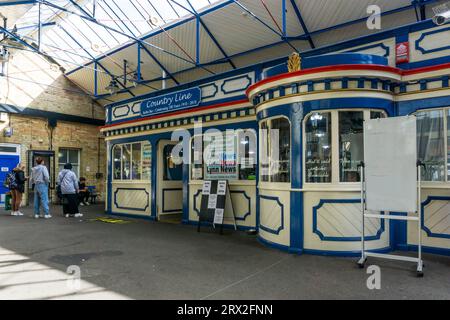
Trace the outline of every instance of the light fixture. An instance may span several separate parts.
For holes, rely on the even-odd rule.
[[[96,52],[101,53],[101,46],[97,43],[91,43],[91,49]]]
[[[158,26],[159,22],[159,18],[154,16],[150,16],[148,20],[148,23],[153,26],[156,27]]]
[[[450,22],[450,2],[443,4],[433,8],[433,11],[435,15],[433,18],[433,21],[435,24],[440,26]]]
[[[4,47],[0,52],[0,63],[5,63],[9,61],[10,55],[9,51]]]
[[[323,119],[323,116],[322,115],[318,113],[314,113],[311,117],[310,119],[314,121],[314,120],[318,120],[319,121]]]
[[[24,41],[22,40],[20,40],[20,36],[17,33],[17,28],[15,25],[14,27],[10,32],[10,34],[13,36],[8,35],[3,39],[0,41],[0,45],[1,44],[12,47],[18,49],[24,49],[25,47]]]
[[[112,95],[116,94],[119,90],[119,87],[116,80],[114,79],[112,79],[108,86],[104,89],[106,90]]]
[[[134,87],[136,87],[141,83],[139,82],[143,81],[142,75],[140,75],[136,72],[134,72],[131,81]]]

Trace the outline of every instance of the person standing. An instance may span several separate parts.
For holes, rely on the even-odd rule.
[[[78,207],[78,197],[79,189],[78,180],[75,174],[72,170],[72,165],[68,162],[61,171],[58,176],[57,182],[60,187],[64,202],[63,203],[63,213],[67,219],[69,216],[79,217],[84,216],[79,212]]]
[[[34,216],[36,219],[43,216],[40,215],[40,208],[42,207],[44,214],[44,218],[48,219],[52,217],[49,212],[48,188],[49,184],[49,172],[44,164],[44,160],[40,157],[36,157],[36,166],[32,168],[31,182],[34,186]]]
[[[20,211],[20,206],[22,201],[22,197],[25,190],[25,183],[27,179],[24,172],[25,167],[23,164],[19,163],[17,167],[13,169],[13,172],[15,183],[10,186],[12,198],[12,210],[11,215],[16,216],[21,216],[25,215]]]

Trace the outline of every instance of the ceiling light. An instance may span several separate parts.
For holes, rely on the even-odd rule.
[[[110,83],[105,89],[106,90],[112,95],[116,94],[119,90],[119,87],[117,81],[114,79],[112,79]]]
[[[141,83],[139,82],[143,81],[142,75],[140,75],[136,72],[134,72],[133,77],[131,80],[134,87],[136,87]]]
[[[6,48],[2,48],[4,49],[0,52],[0,61],[1,63],[5,63],[9,61],[10,56],[9,52]]]
[[[148,20],[148,23],[153,26],[156,27],[157,27],[160,21],[158,17],[152,16],[150,16]]]

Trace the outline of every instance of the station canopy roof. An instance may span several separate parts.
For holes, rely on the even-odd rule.
[[[286,56],[295,51],[302,52],[381,31],[367,29],[368,6],[378,5],[382,12],[382,31],[431,17],[433,6],[447,1],[425,0],[47,0],[0,0],[0,13],[7,18],[7,31],[29,44],[24,49],[45,55],[47,59],[60,67],[69,79],[103,105],[161,89],[163,77],[169,87],[272,59]],[[112,96],[107,89],[113,78],[119,87],[119,92]]]

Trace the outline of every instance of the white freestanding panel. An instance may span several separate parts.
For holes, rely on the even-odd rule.
[[[365,146],[364,150],[365,168],[366,192],[366,209],[376,211],[409,212],[415,212],[417,209],[417,159],[416,118],[413,116],[370,120],[365,122],[364,135],[364,142]]]
[[[362,213],[361,240],[361,258],[357,264],[363,268],[368,257],[374,257],[405,261],[417,263],[417,273],[419,277],[423,276],[423,265],[421,249],[421,212],[419,200],[420,196],[420,167],[417,162],[416,118],[412,116],[369,120],[364,124],[364,165],[361,169],[361,209]],[[400,256],[369,252],[365,249],[365,218],[372,218],[414,221],[418,223],[418,257]],[[404,216],[390,215],[390,212],[406,212],[413,215]],[[385,213],[379,214],[366,213],[373,210]]]

